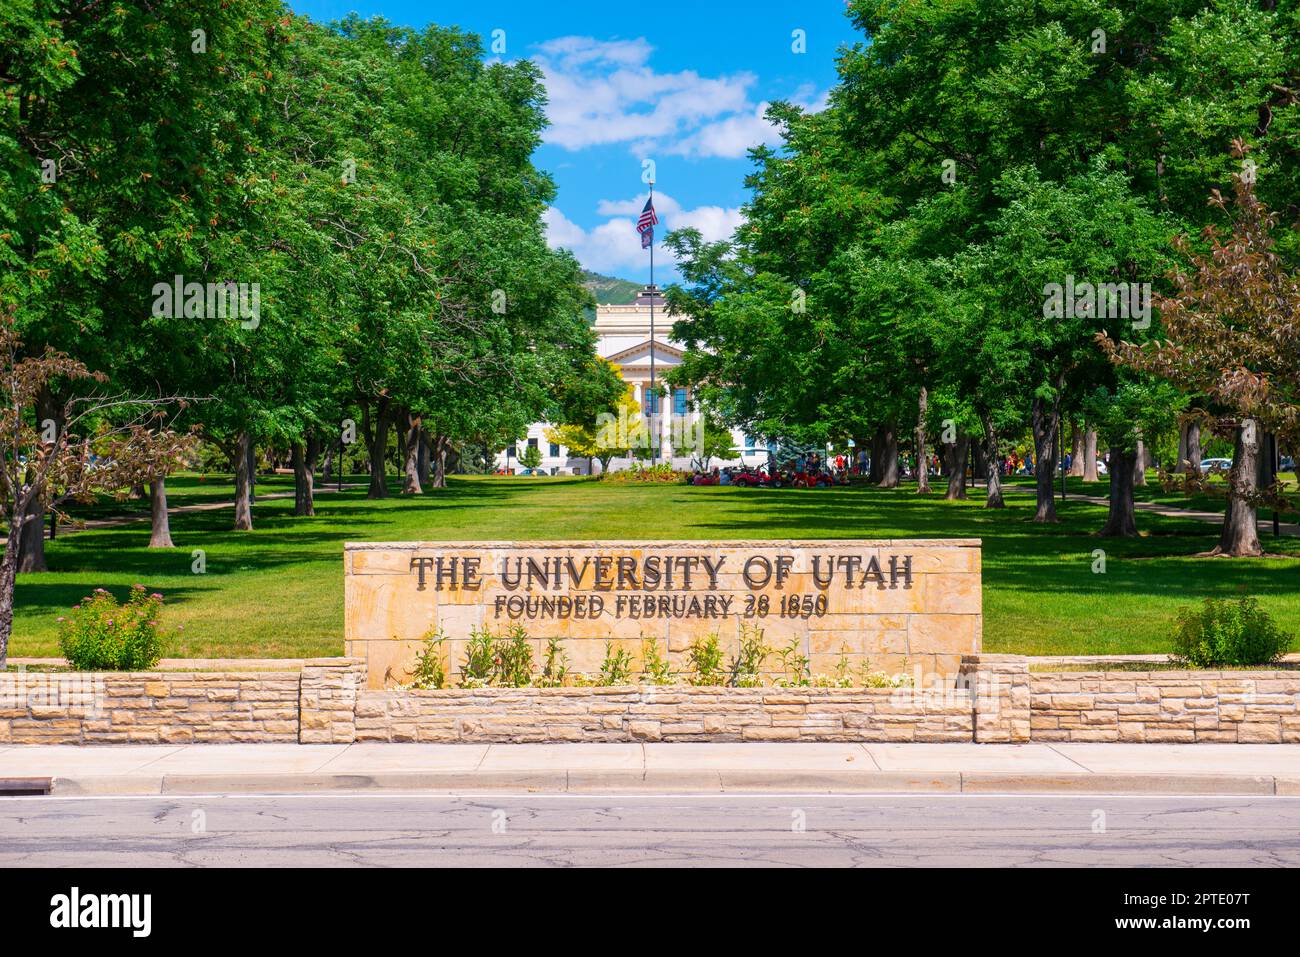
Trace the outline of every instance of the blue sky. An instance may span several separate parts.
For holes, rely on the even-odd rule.
[[[806,0],[801,4],[763,0],[656,0],[650,3],[573,2],[357,0],[288,0],[295,10],[323,22],[353,12],[414,26],[435,22],[477,32],[489,48],[496,30],[504,31],[504,59],[533,59],[546,71],[551,126],[535,160],[557,180],[558,195],[546,218],[550,244],[571,249],[588,269],[642,282],[648,280],[648,260],[633,225],[647,194],[641,179],[643,158],[653,159],[656,171],[656,207],[661,223],[656,237],[673,228],[693,224],[709,239],[725,238],[740,220],[749,146],[776,138],[760,115],[765,102],[782,98],[818,109],[835,80],[834,60],[839,46],[861,40],[844,14],[844,0]],[[676,278],[656,246],[656,281],[664,283]],[[795,52],[796,31],[803,31],[805,52]]]

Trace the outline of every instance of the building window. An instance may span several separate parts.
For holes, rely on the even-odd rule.
[[[688,410],[687,405],[688,392],[686,388],[675,388],[673,391],[673,411],[675,415],[686,415]]]
[[[531,437],[527,440],[528,442],[528,447],[535,449],[538,448],[538,439],[535,437]]]
[[[560,446],[556,443],[549,443],[549,454],[551,458],[560,457]]]
[[[655,390],[652,390],[647,386],[645,390],[644,405],[645,414],[656,414],[660,411],[659,406],[659,400],[660,396],[657,385]]]

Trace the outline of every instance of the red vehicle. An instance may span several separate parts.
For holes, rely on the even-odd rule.
[[[783,481],[779,474],[774,476],[762,468],[743,467],[732,471],[732,484],[740,488],[751,487],[767,487],[778,488],[782,487]]]

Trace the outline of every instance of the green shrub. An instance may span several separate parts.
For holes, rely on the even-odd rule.
[[[446,665],[443,650],[445,637],[435,629],[429,631],[424,638],[424,647],[418,652],[414,668],[407,673],[412,677],[411,688],[417,690],[435,690],[445,688],[447,683]]]
[[[526,687],[533,683],[533,653],[532,642],[522,625],[511,625],[501,637],[494,634],[489,628],[472,629],[465,650],[465,661],[461,668],[461,687],[468,688],[501,687]]]
[[[625,650],[621,648],[614,650],[612,642],[607,641],[605,645],[605,655],[600,667],[600,671],[597,681],[598,686],[618,686],[630,684],[631,655]]]
[[[779,679],[778,684],[791,687],[803,687],[811,685],[810,662],[809,657],[801,653],[800,639],[796,638],[791,640],[790,644],[776,652],[780,658],[783,677]]]
[[[688,679],[690,684],[697,686],[714,686],[724,684],[724,674],[722,668],[723,653],[721,648],[718,633],[713,633],[702,639],[696,639],[691,645],[688,651],[688,658],[692,673]]]
[[[149,594],[143,585],[134,585],[126,602],[120,605],[106,589],[99,588],[72,609],[71,615],[59,618],[59,643],[64,656],[73,669],[128,671],[152,668],[161,657],[165,639],[160,629],[163,596],[157,593]]]
[[[742,625],[736,654],[732,658],[728,666],[728,684],[734,687],[756,687],[762,684],[762,670],[764,662],[772,650],[764,642],[763,629]]]
[[[600,479],[613,484],[669,484],[683,482],[689,473],[676,471],[667,463],[648,465],[637,463],[630,468],[612,472],[602,472]]]
[[[563,686],[568,675],[569,662],[567,653],[561,646],[561,642],[565,639],[551,636],[548,640],[541,675],[536,679],[536,684],[541,687],[558,687]]]
[[[670,662],[660,653],[657,639],[642,637],[642,683],[656,685],[670,685],[675,681]]]
[[[1293,637],[1282,631],[1268,614],[1260,608],[1256,599],[1250,597],[1237,600],[1206,599],[1201,607],[1188,607],[1179,611],[1173,636],[1175,660],[1197,667],[1218,667],[1226,665],[1255,665],[1273,662],[1288,650]]]
[[[489,686],[495,670],[495,638],[489,629],[472,629],[465,648],[465,661],[461,668],[461,686],[468,688],[477,688]]]
[[[533,653],[531,640],[523,626],[515,624],[509,627],[505,635],[495,640],[495,666],[493,683],[505,687],[525,687],[531,684],[533,668]]]

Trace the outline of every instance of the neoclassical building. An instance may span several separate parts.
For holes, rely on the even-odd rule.
[[[667,315],[665,301],[656,286],[646,286],[633,304],[599,304],[594,325],[597,354],[616,365],[630,386],[650,428],[658,430],[661,449],[673,447],[672,467],[687,470],[697,465],[689,449],[677,449],[672,441],[674,428],[680,437],[694,435],[699,418],[687,388],[667,389],[659,409],[649,388],[651,360],[653,355],[656,383],[663,389],[665,374],[682,360],[682,349],[669,335],[673,320]],[[586,457],[569,455],[569,449],[551,442],[545,434],[549,423],[533,423],[525,438],[497,453],[496,467],[520,471],[519,457],[529,445],[537,447],[542,454],[541,471],[548,474],[586,474],[589,465]],[[757,465],[767,461],[767,447],[733,430],[734,443],[741,456],[729,461],[712,460],[711,466],[744,464]],[[631,459],[617,457],[610,462],[611,471],[630,466]],[[651,337],[651,304],[655,321],[654,333]]]

